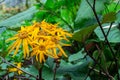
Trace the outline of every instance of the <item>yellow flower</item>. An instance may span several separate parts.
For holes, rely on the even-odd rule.
[[[38,33],[40,29],[40,23],[39,22],[35,22],[35,20],[32,26],[32,33],[31,34],[33,39],[36,39]]]
[[[12,68],[8,68],[9,72],[17,72],[19,75],[23,73],[22,71],[17,69],[18,68],[21,68],[22,63],[20,62],[18,63],[13,63],[17,65],[17,68]]]
[[[50,49],[55,46],[50,45],[50,42],[49,41],[45,41],[41,40],[38,42],[33,42],[33,53],[32,51],[31,56],[35,56],[34,55],[36,56],[36,60],[39,61],[41,62],[39,63],[45,62],[45,58],[49,56],[50,57],[54,58],[58,58],[58,56],[54,53],[52,53],[52,51]]]
[[[55,49],[56,48],[58,48],[61,53],[66,57],[67,57],[67,56],[62,48],[62,46],[71,46],[69,44],[65,44],[60,41],[64,38],[57,36],[51,36],[51,41],[53,44],[52,45],[56,46],[52,48],[54,52],[56,52]]]
[[[19,49],[21,44],[22,44],[23,48],[24,57],[28,57],[29,55],[29,45],[31,45],[31,42],[32,40],[29,34],[29,32],[26,28],[22,27],[21,26],[21,30],[17,32],[19,33],[14,36],[15,37],[10,38],[7,40],[5,41],[16,40],[10,47],[9,45],[8,51],[9,49],[9,53],[13,51],[15,48],[14,55],[13,55],[14,57],[17,53]]]
[[[21,26],[21,30],[13,37],[7,40],[8,41],[13,40],[17,40],[8,48],[9,52],[9,53],[13,51],[14,49],[14,55],[12,56],[16,55],[21,45],[23,48],[24,58],[29,57],[29,54],[31,57],[36,56],[36,60],[40,62],[40,63],[45,62],[46,58],[47,57],[51,57],[57,59],[55,58],[60,58],[57,56],[62,56],[63,54],[66,58],[67,56],[64,51],[62,47],[65,46],[70,46],[70,44],[66,44],[61,41],[69,41],[67,37],[72,37],[72,34],[69,33],[61,28],[58,27],[58,24],[52,24],[45,22],[45,20],[39,23],[40,22],[34,22],[33,25],[25,27],[26,28],[22,27]],[[29,53],[30,52],[29,49],[31,46],[32,51],[33,52]]]

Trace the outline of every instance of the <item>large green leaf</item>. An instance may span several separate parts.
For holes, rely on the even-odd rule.
[[[7,26],[7,28],[11,26],[14,26],[21,23],[21,22],[25,20],[29,20],[32,19],[34,13],[37,12],[36,8],[35,7],[31,7],[31,8],[23,12],[17,14],[1,22],[0,21],[0,26]]]
[[[88,22],[89,20],[94,18],[93,12],[90,6],[89,5],[86,0],[82,0],[82,1],[79,8],[75,21],[75,28],[79,29],[80,28],[84,26],[82,25],[87,25],[82,23],[84,22]],[[96,7],[95,5],[96,9],[97,14],[98,13],[102,13],[102,12],[104,9],[105,8],[104,3],[108,1],[109,0],[96,0]],[[92,4],[93,4],[93,0],[87,0]],[[95,22],[95,21],[94,20],[94,22]],[[89,24],[90,24],[90,23],[89,22]]]
[[[88,71],[88,64],[92,61],[88,56],[87,59],[83,59],[77,63],[76,64],[72,64],[64,61],[62,59],[60,66],[57,71],[58,73],[65,74],[69,74],[72,78],[74,80],[81,80],[85,79],[86,76]]]
[[[120,13],[119,11],[116,15],[117,19],[116,20],[117,23],[120,23]]]
[[[1,69],[6,70],[8,66],[8,64],[4,63],[3,62],[0,66]]]
[[[68,76],[72,77],[73,80],[80,80],[85,79],[86,76],[88,71],[88,65],[91,61],[92,62],[91,58],[87,56],[87,57],[83,59],[82,57],[81,61],[76,62],[75,64],[71,64],[70,62],[67,62],[63,60],[61,60],[60,65],[60,66],[57,70],[58,78],[59,76],[70,75]],[[52,60],[48,60],[51,61],[47,63],[47,66],[49,66],[49,69],[44,69],[47,70],[44,75],[47,74],[45,75],[49,77],[53,76],[54,65],[55,65],[53,61]],[[50,79],[52,80],[51,77]],[[49,80],[48,78],[47,80]],[[43,72],[44,74],[44,71]],[[47,75],[48,74],[50,75]]]
[[[81,29],[77,31],[73,34],[73,39],[80,42],[84,42],[90,35],[98,25],[97,24],[95,25],[84,28]]]
[[[6,30],[6,28],[7,27],[4,26],[0,27],[0,34]]]
[[[53,80],[54,74],[53,70],[48,67],[44,66],[43,69],[42,75],[43,79],[48,80]],[[59,77],[61,75],[57,73],[56,76],[57,77]]]
[[[60,66],[58,70],[59,73],[68,72],[72,72],[77,71],[77,70],[82,72],[83,70],[83,72],[87,70],[84,69],[85,66],[88,66],[88,63],[92,62],[91,58],[87,56],[85,59],[83,59],[75,64],[71,64],[70,62],[67,62],[63,60],[61,60]]]
[[[29,65],[29,67],[23,69],[26,71],[35,76],[39,75],[38,74],[38,70],[32,65]]]
[[[120,41],[120,31],[117,26],[117,24],[114,24],[114,25],[111,29],[107,37],[109,42],[115,43],[119,43]],[[99,39],[103,41],[105,40],[105,39],[102,32],[101,33],[101,29],[99,27],[95,29],[95,32]],[[103,27],[105,33],[109,32],[108,31],[109,25]]]
[[[68,59],[70,63],[71,62],[72,62],[83,59],[85,55],[85,54],[82,53],[83,50],[80,50],[80,51],[68,57],[70,58]]]

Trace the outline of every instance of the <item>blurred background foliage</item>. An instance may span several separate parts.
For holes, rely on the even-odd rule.
[[[35,60],[31,59],[27,60],[23,59],[23,55],[22,51],[18,51],[20,52],[15,57],[11,57],[11,56],[6,53],[8,53],[7,49],[11,42],[7,43],[4,41],[14,35],[20,28],[20,26],[26,26],[32,24],[33,21],[37,21],[40,22],[43,20],[47,20],[45,21],[55,24],[53,23],[58,23],[60,27],[61,27],[68,31],[73,33],[73,38],[72,36],[71,42],[72,46],[68,47],[63,47],[65,51],[69,57],[66,59],[67,58],[62,58],[60,64],[60,66],[57,71],[56,80],[99,80],[104,79],[102,80],[107,80],[110,78],[109,77],[106,73],[105,75],[106,71],[114,80],[119,80],[120,68],[120,35],[120,5],[119,0],[96,0],[96,2],[95,9],[102,26],[110,44],[112,48],[115,53],[115,57],[117,58],[117,68],[116,70],[116,65],[114,61],[114,56],[113,56],[111,51],[105,42],[105,38],[97,22],[93,12],[90,6],[87,2],[86,0],[1,0],[0,5],[0,54],[1,58],[0,63],[0,79],[2,80],[9,79],[7,80],[12,80],[13,78],[19,80],[36,80],[35,78],[25,73],[21,75],[16,74],[18,73],[12,72],[8,72],[8,68],[12,66],[10,65],[4,61],[4,59],[11,63],[18,62],[22,62],[23,64],[22,69],[27,72],[35,76],[39,75],[38,74],[38,70],[37,69],[39,65],[37,65],[33,61]],[[42,76],[44,80],[53,80],[53,77],[54,73],[53,73],[55,65],[53,59],[49,58],[48,58],[46,63],[44,65],[43,69]],[[89,4],[94,4],[93,0],[87,0],[91,3]]]

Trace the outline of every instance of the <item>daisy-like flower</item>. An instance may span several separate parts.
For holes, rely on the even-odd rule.
[[[17,69],[17,68],[21,68],[22,63],[20,62],[18,63],[13,63],[18,67],[16,68],[8,68],[8,71],[11,72],[17,72],[19,75],[23,73],[22,71]]]
[[[39,61],[41,62],[39,63],[45,62],[45,58],[49,56],[50,57],[54,58],[58,58],[58,56],[54,53],[52,53],[52,51],[50,49],[55,46],[50,45],[50,42],[49,41],[45,41],[41,40],[38,42],[33,42],[33,53],[32,51],[31,56],[36,56],[36,60]]]
[[[72,34],[69,33],[61,28],[58,27],[58,24],[52,24],[45,22],[45,20],[39,23],[40,22],[34,22],[33,25],[25,27],[26,28],[22,27],[21,26],[21,30],[17,32],[19,33],[17,34],[13,37],[7,40],[7,41],[14,40],[16,41],[8,48],[9,52],[9,53],[13,51],[14,51],[14,55],[13,55],[14,57],[17,53],[20,47],[21,46],[22,46],[24,55],[24,58],[29,57],[29,54],[31,57],[35,56],[37,61],[41,62],[39,63],[45,62],[46,58],[46,57],[50,57],[55,59],[58,58],[63,55],[66,57],[68,56],[66,54],[62,47],[65,46],[70,46],[70,44],[66,44],[63,42],[61,41],[69,41],[67,37],[72,37]],[[32,52],[30,54],[29,48],[31,47]]]
[[[29,45],[31,45],[31,42],[32,40],[30,36],[29,32],[26,28],[22,27],[21,26],[21,30],[17,32],[19,33],[17,34],[13,37],[8,39],[7,41],[6,39],[7,42],[12,40],[16,40],[10,47],[9,45],[8,51],[9,49],[9,53],[13,51],[14,49],[15,51],[14,50],[14,55],[13,55],[14,57],[17,53],[21,45],[23,46],[24,59],[25,58],[29,56]]]

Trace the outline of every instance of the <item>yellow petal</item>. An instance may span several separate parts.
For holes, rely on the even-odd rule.
[[[58,57],[56,53],[56,48],[53,48],[53,53],[55,57]]]
[[[19,37],[13,37],[6,40],[7,43],[8,41],[17,39]]]
[[[26,53],[27,55],[25,56],[29,57],[29,51],[27,39],[23,40],[25,41],[25,45]]]
[[[67,57],[68,57],[65,53],[63,49],[62,49],[60,45],[57,45],[57,46],[66,58]]]
[[[38,52],[36,55],[36,59],[38,62]]]
[[[9,68],[9,72],[14,72],[18,70],[15,68]]]
[[[24,57],[25,59],[27,54],[26,53],[25,46],[25,42],[23,38],[23,49]]]
[[[41,64],[42,62],[42,53],[39,53],[39,60]]]
[[[42,58],[45,63],[45,58],[44,54],[42,54]]]
[[[7,53],[10,53],[17,45],[18,44],[20,39],[18,39],[9,47],[8,48],[9,52]],[[9,51],[9,49],[10,49],[10,50]]]
[[[19,75],[23,73],[21,70],[18,70],[18,73]]]
[[[15,56],[17,53],[19,48],[22,41],[21,39],[20,39],[15,51],[13,56]]]

